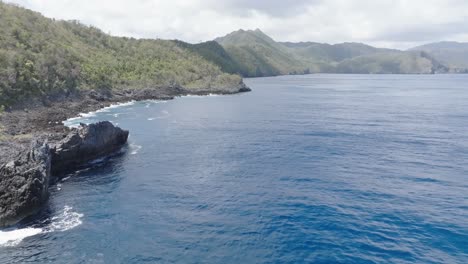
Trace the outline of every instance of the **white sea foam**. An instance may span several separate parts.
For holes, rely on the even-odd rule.
[[[211,94],[203,95],[186,95],[181,97],[185,97],[198,98],[212,97],[215,97],[222,96],[218,94],[214,94],[210,93]]]
[[[20,229],[9,231],[0,231],[0,247],[11,246],[15,246],[19,244],[22,240],[28,237],[34,236],[43,232],[43,230],[39,228],[23,228],[25,229]]]
[[[64,178],[60,181],[64,182],[70,179],[71,177],[72,176],[68,176]]]
[[[103,111],[108,111],[110,109],[120,108],[121,107],[134,105],[137,102],[133,100],[134,101],[131,101],[124,103],[113,104],[109,106],[96,111],[96,112]]]
[[[89,162],[89,164],[93,165],[98,164],[99,164],[105,161],[108,157],[105,156],[105,157],[95,159]]]
[[[144,101],[148,104],[146,105],[153,104],[167,103],[169,101],[163,100],[146,100],[148,101]]]
[[[146,103],[145,106],[145,108],[148,108],[153,104],[167,103],[167,101],[155,100],[147,100],[142,102]]]
[[[25,238],[34,236],[45,233],[58,232],[62,232],[67,231],[76,227],[82,224],[82,220],[83,214],[78,213],[73,211],[73,208],[69,206],[65,206],[62,212],[58,215],[54,216],[50,219],[50,223],[44,227],[40,228],[31,227],[20,229],[4,231],[0,231],[0,247],[7,247],[16,246],[24,240]]]
[[[130,144],[131,155],[135,155],[139,153],[138,152],[142,149],[142,146],[134,144]]]
[[[73,211],[73,208],[69,206],[65,206],[63,212],[60,214],[56,216],[52,217],[51,222],[44,230],[46,231],[44,232],[62,232],[67,231],[76,227],[82,224],[82,220],[83,214],[78,213]]]
[[[72,127],[78,127],[80,123],[86,123],[86,120],[82,120],[89,118],[94,117],[99,113],[103,113],[108,112],[112,109],[128,106],[134,105],[137,101],[132,101],[124,103],[114,104],[113,104],[107,107],[100,109],[99,110],[87,113],[81,113],[76,117],[70,118],[63,122],[65,126]],[[118,117],[119,114],[116,114],[113,116]]]
[[[85,113],[81,113],[79,114],[81,118],[88,118],[95,117],[97,112],[97,111],[95,112]]]

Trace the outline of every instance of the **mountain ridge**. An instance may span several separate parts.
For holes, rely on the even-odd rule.
[[[465,42],[447,41],[438,42],[430,43],[412,48],[411,47],[410,51],[424,51],[429,53],[435,57],[438,60],[443,63],[447,66],[453,69],[454,72],[468,73],[468,43]]]
[[[47,18],[39,13],[11,4],[0,2],[0,97],[0,108],[28,98],[82,89],[103,89],[142,88],[179,85],[189,89],[200,89],[208,87],[238,86],[242,81],[241,77],[257,77],[296,74],[323,73],[403,74],[460,73],[468,73],[468,44],[453,42],[432,43],[405,51],[372,47],[362,43],[350,42],[331,44],[312,42],[278,42],[259,29],[253,30],[238,30],[210,41],[196,44],[187,43],[179,40],[141,39],[111,36],[92,26],[86,26],[76,21],[66,21]]]
[[[30,98],[36,98],[58,93],[70,93],[77,90],[118,90],[124,88],[136,88],[180,86],[185,88],[199,90],[214,87],[236,87],[242,82],[241,77],[227,74],[221,70],[219,65],[205,59],[198,53],[185,48],[170,40],[153,40],[111,36],[92,26],[87,26],[75,21],[67,21],[51,19],[31,10],[0,1],[0,107],[12,105]]]
[[[280,75],[291,74],[298,71],[304,73],[307,67],[293,54],[285,47],[258,29],[254,30],[242,30],[242,29],[215,39],[231,56],[236,63],[244,68],[244,76],[249,77]]]
[[[363,43],[349,42],[334,44],[311,42],[277,42],[260,30],[245,30],[241,29],[215,39],[226,51],[236,63],[246,70],[239,72],[242,76],[249,77],[270,76],[290,74],[325,73],[351,73],[374,74],[429,74],[450,72],[449,68],[442,63],[429,52],[421,51],[405,51],[393,49],[374,47]]]

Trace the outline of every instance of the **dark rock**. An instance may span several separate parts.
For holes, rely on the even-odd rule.
[[[114,126],[109,122],[103,122],[70,130],[61,122],[80,113],[93,111],[114,103],[151,99],[162,100],[168,100],[180,96],[191,94],[197,95],[216,94],[231,94],[251,91],[242,81],[238,85],[226,87],[215,87],[192,89],[187,89],[175,84],[167,86],[142,89],[125,89],[107,90],[103,89],[87,91],[74,90],[50,94],[43,98],[28,100],[8,109],[0,115],[0,226],[13,225],[22,219],[35,213],[48,198],[48,185],[55,180],[52,176],[58,175],[70,171],[83,164],[97,158],[108,155],[117,150],[127,142],[128,132]],[[45,138],[51,147],[46,144],[38,144]],[[32,138],[35,142],[32,147],[27,147]]]
[[[110,100],[112,97],[112,93],[110,90],[106,90],[102,89],[98,91],[92,90],[88,92],[88,97],[97,101],[101,101],[101,102]]]
[[[37,212],[48,198],[49,194],[48,188],[50,183],[54,180],[51,175],[72,169],[93,159],[107,155],[118,149],[126,143],[129,132],[116,127],[109,122],[101,122],[96,124],[82,125],[78,128],[72,129],[66,137],[57,143],[54,143],[52,148],[38,137],[34,140],[30,148],[26,150],[18,144],[0,144],[0,150],[8,150],[9,154],[2,157],[0,161],[4,162],[0,167],[0,227],[10,226]],[[45,138],[54,138],[50,136]]]
[[[48,190],[50,177],[51,161],[50,152],[48,144],[35,141],[32,145],[29,151],[23,152],[14,158],[9,162],[0,167],[0,227],[7,226],[15,224],[24,218],[37,212],[47,199],[49,194]]]
[[[129,132],[114,126],[111,122],[106,121],[94,124],[86,125],[82,124],[79,128],[72,129],[68,136],[54,145],[51,149],[52,157],[52,171],[54,175],[70,170],[89,161],[109,154],[121,148],[127,141]]]
[[[239,89],[240,94],[241,93],[248,92],[252,91],[251,88],[250,88],[246,86],[242,87]]]
[[[207,88],[203,87],[197,88],[191,88],[190,90],[186,90],[186,94],[200,95],[217,94],[225,95],[228,94],[235,94],[240,93],[249,92],[252,90],[242,81],[237,84],[238,85],[232,86],[232,85],[224,87],[215,87]]]

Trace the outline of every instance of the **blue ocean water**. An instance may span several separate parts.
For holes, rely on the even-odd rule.
[[[250,79],[245,80],[254,92],[229,96],[185,97],[165,102],[138,102],[99,111],[68,123],[108,120],[132,131],[128,146],[115,156],[98,161],[67,177],[53,191],[48,208],[16,229],[0,231],[0,263],[347,263],[468,263],[468,75],[308,75]]]

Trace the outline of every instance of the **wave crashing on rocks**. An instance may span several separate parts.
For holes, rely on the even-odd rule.
[[[35,226],[25,228],[17,229],[10,230],[0,231],[0,247],[11,247],[19,245],[24,239],[41,234],[56,232],[64,232],[72,229],[82,224],[82,220],[83,214],[75,212],[71,206],[65,206],[61,213],[43,222],[51,222],[43,227]]]

